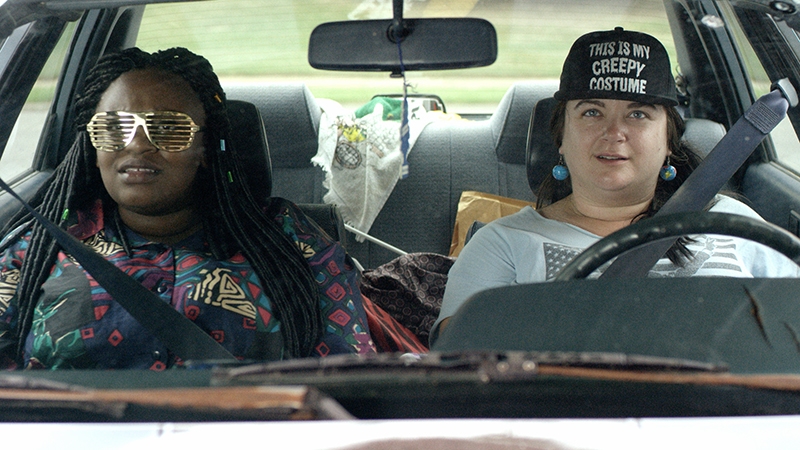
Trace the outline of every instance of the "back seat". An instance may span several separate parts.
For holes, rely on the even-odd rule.
[[[519,82],[511,86],[490,118],[482,121],[443,121],[430,123],[419,136],[409,155],[410,173],[408,179],[400,180],[369,231],[370,235],[407,252],[448,253],[459,199],[463,191],[472,190],[525,200],[534,201],[535,197],[529,185],[526,164],[526,150],[532,111],[539,100],[551,97],[557,88],[557,80]],[[277,84],[240,84],[224,86],[229,98],[250,101],[260,110],[265,126],[272,163],[272,195],[283,197],[298,203],[322,203],[324,172],[309,161],[317,152],[321,108],[304,83],[281,83]],[[346,245],[349,253],[366,268],[374,268],[397,257],[395,253],[371,242],[356,242],[354,236],[348,233]],[[707,121],[692,128],[700,128],[701,150],[706,154],[725,132],[721,125]]]

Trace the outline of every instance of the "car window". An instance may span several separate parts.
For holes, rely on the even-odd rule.
[[[72,23],[68,25],[50,56],[28,97],[14,126],[8,142],[0,160],[0,177],[7,181],[11,181],[30,170],[35,157],[37,148],[54,96],[61,69],[76,25]]]
[[[358,107],[369,101],[374,94],[402,93],[402,80],[390,77],[388,73],[338,72],[317,70],[310,67],[307,58],[308,35],[321,22],[354,19],[388,19],[392,16],[391,1],[313,0],[301,2],[266,1],[262,2],[227,0],[182,4],[156,4],[146,6],[136,45],[147,51],[182,45],[209,58],[224,85],[254,81],[304,81],[316,98],[329,98],[349,107]],[[587,1],[565,0],[555,5],[551,2],[483,0],[462,2],[456,8],[451,1],[432,0],[425,2],[406,2],[405,17],[436,17],[460,15],[487,19],[496,27],[498,38],[498,59],[488,67],[443,71],[409,72],[407,78],[411,93],[436,94],[443,99],[448,112],[491,114],[513,82],[525,79],[556,79],[571,44],[579,36],[589,31],[620,26],[653,34],[665,44],[676,66],[676,55],[663,4],[659,2],[618,1],[613,9],[588,7]]]
[[[740,26],[738,20],[727,20],[728,25],[738,45],[756,98],[760,97],[770,92],[772,83],[759,59]],[[788,116],[777,125],[769,135],[773,146],[774,156],[779,163],[800,173],[800,140]]]

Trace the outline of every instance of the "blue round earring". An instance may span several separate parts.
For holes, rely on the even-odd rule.
[[[569,170],[564,162],[563,155],[560,155],[558,163],[553,167],[552,171],[552,175],[556,180],[561,181],[566,180],[569,176]]]
[[[660,178],[666,181],[670,181],[676,178],[677,172],[676,168],[670,164],[670,160],[668,156],[664,165],[660,170],[659,174]]]

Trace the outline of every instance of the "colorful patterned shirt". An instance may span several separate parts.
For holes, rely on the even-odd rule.
[[[127,254],[112,226],[104,224],[102,203],[98,202],[91,211],[77,214],[78,220],[68,231],[171,305],[205,331],[239,359],[275,360],[283,358],[283,339],[269,299],[247,260],[240,253],[222,262],[211,255],[201,232],[175,245],[154,243],[129,230],[124,230],[132,253]],[[121,306],[69,255],[60,252],[51,274],[43,285],[24,353],[26,368],[141,369],[161,370],[182,363],[176,357]],[[371,353],[375,351],[370,336],[357,282],[357,274],[343,248],[310,222],[296,206],[286,200],[277,200],[275,221],[302,251],[317,279],[324,322],[324,333],[313,353],[318,356],[341,353]],[[0,349],[5,349],[6,366],[12,367],[17,308],[15,295],[21,263],[27,251],[30,235],[28,231],[0,256]]]

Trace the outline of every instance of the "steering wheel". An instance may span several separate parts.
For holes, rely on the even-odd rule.
[[[559,272],[553,281],[562,281],[585,278],[595,270],[611,259],[633,248],[658,240],[696,234],[715,234],[733,236],[761,243],[781,253],[800,266],[800,239],[786,230],[768,222],[745,216],[726,213],[698,212],[684,212],[654,217],[632,224],[605,237],[586,249]]]

